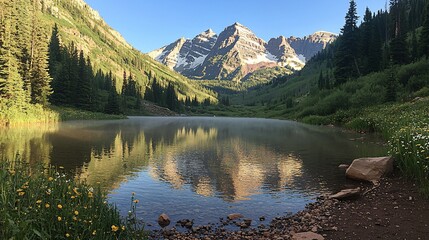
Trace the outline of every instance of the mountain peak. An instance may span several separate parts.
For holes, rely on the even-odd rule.
[[[205,31],[199,34],[198,36],[206,37],[207,38],[211,38],[217,35],[216,34],[210,27],[209,29],[208,29]]]

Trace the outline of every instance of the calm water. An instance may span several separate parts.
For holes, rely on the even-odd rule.
[[[257,119],[225,118],[200,118],[134,117],[127,120],[115,121],[80,121],[63,123],[53,126],[38,126],[9,129],[0,129],[0,159],[12,159],[17,154],[31,162],[43,162],[65,167],[91,184],[100,184],[110,191],[109,201],[117,205],[121,212],[125,215],[129,209],[131,195],[134,191],[139,202],[137,215],[155,228],[158,215],[166,212],[174,222],[182,218],[195,219],[196,224],[204,224],[218,222],[219,218],[237,212],[255,220],[264,215],[268,219],[276,216],[298,211],[320,194],[336,191],[351,183],[346,181],[344,173],[336,167],[341,163],[349,163],[355,158],[369,156],[380,156],[385,154],[385,150],[374,137],[360,135],[333,128],[310,126],[288,121]]]

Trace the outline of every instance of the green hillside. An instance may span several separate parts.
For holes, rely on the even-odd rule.
[[[110,71],[116,76],[118,80],[122,80],[123,72],[126,71],[131,73],[138,84],[143,87],[148,86],[150,81],[155,77],[165,88],[170,81],[175,87],[178,93],[179,99],[183,99],[187,96],[192,97],[196,96],[202,101],[203,99],[210,98],[215,102],[215,94],[199,86],[181,75],[158,63],[146,55],[130,46],[120,34],[107,25],[101,17],[82,0],[66,0],[62,1],[46,0],[42,0],[40,5],[41,15],[46,32],[49,33],[56,22],[59,28],[59,33],[62,44],[67,45],[73,41],[79,50],[83,50],[84,54],[92,59],[93,69],[100,69],[106,73]],[[120,91],[122,85],[122,81],[117,81],[117,90]]]

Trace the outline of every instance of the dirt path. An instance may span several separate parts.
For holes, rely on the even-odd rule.
[[[418,187],[402,178],[398,176],[393,176],[388,178],[383,179],[379,187],[365,196],[355,201],[351,201],[341,202],[331,210],[332,217],[328,224],[338,227],[338,231],[323,232],[326,234],[326,239],[390,239],[429,239],[429,200],[422,197],[418,191]]]

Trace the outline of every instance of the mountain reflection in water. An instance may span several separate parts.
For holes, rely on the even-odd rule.
[[[145,219],[156,220],[156,215],[174,208],[173,218],[192,218],[196,211],[202,216],[196,220],[208,219],[213,221],[235,208],[250,217],[259,210],[267,216],[274,216],[285,212],[299,210],[313,197],[319,194],[336,190],[347,184],[342,172],[337,169],[338,164],[347,163],[356,157],[384,155],[385,151],[371,136],[365,136],[365,141],[350,141],[362,136],[332,128],[310,126],[288,121],[258,119],[182,117],[133,117],[128,120],[110,121],[81,121],[61,123],[56,126],[12,129],[0,129],[0,155],[2,159],[14,159],[17,154],[27,161],[50,163],[73,171],[78,179],[84,180],[91,184],[98,184],[111,192],[110,198],[124,214],[128,209],[131,192],[135,192],[143,206],[141,212]]]

